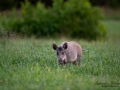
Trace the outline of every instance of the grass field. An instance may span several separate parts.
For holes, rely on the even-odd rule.
[[[62,67],[57,65],[56,56],[55,57],[55,52],[52,48],[52,43],[54,42],[58,44],[65,40],[66,41],[68,39],[59,39],[61,40],[55,39],[20,39],[14,40],[0,39],[0,90],[120,90],[120,21],[105,21],[102,23],[106,24],[106,28],[108,33],[107,36],[107,40],[103,41],[90,41],[92,42],[81,40],[73,40],[79,43],[84,49],[88,49],[89,51],[88,53],[86,52],[83,53],[81,65],[79,66],[74,66],[70,64],[67,65],[69,66],[64,66]]]

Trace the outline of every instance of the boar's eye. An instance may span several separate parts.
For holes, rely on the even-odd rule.
[[[64,55],[64,52],[62,52],[62,55]]]

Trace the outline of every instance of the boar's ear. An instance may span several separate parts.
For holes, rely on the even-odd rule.
[[[66,42],[63,44],[63,48],[66,49],[67,49],[68,46]]]
[[[55,44],[53,44],[53,49],[56,50],[57,49],[57,45]]]

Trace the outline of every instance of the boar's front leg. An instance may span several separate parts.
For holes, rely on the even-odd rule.
[[[66,61],[64,61],[63,64],[67,65],[69,63]]]
[[[73,65],[77,65],[77,60],[76,60],[72,62]]]

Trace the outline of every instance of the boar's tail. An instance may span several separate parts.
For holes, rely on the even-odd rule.
[[[83,52],[88,52],[90,51],[86,50],[82,49]]]

